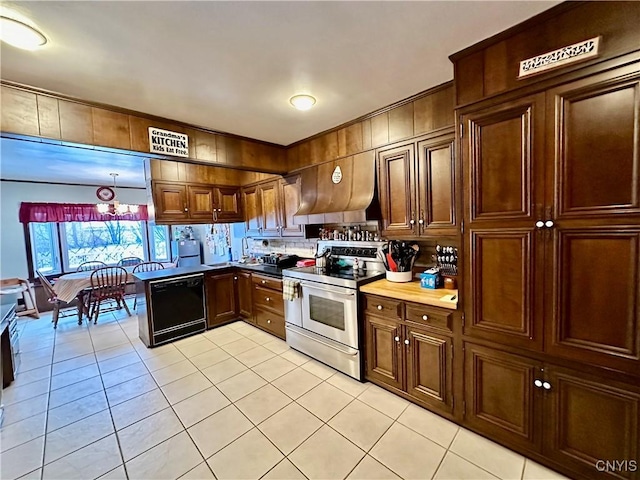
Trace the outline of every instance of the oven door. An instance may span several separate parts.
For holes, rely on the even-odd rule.
[[[302,327],[323,336],[358,350],[357,298],[357,290],[312,282],[301,282],[302,290]]]

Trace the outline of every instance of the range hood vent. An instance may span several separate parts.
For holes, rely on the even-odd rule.
[[[379,220],[381,217],[376,188],[376,175],[375,152],[369,151],[305,169],[301,173],[301,205],[294,217],[296,224],[357,223],[361,223],[371,220]],[[334,183],[333,178],[338,166],[342,176],[340,183]]]

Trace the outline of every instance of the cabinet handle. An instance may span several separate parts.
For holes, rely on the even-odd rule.
[[[411,342],[407,339],[404,340],[405,345],[409,345],[410,343]]]
[[[397,335],[394,339],[395,339],[395,341],[399,343],[400,339]]]
[[[543,224],[548,228],[550,228],[554,226],[554,222],[552,220],[548,220]]]
[[[537,379],[534,381],[534,385],[539,388],[542,387],[543,384],[541,380]]]
[[[268,302],[271,300],[270,297],[265,297],[265,300]]]
[[[540,221],[537,221],[535,225],[537,229],[538,228],[541,228],[545,226],[545,223],[543,221],[539,220]]]
[[[377,308],[378,310],[382,310],[383,308],[383,306],[382,305],[378,305]]]
[[[238,277],[236,276],[234,276],[234,280],[238,280]]]
[[[266,284],[267,282],[264,280],[261,281],[262,284]]]
[[[267,323],[270,324],[271,322],[271,320],[267,320]]]
[[[550,383],[545,381],[545,382],[542,383],[542,387],[546,390],[550,390],[551,389],[551,385]]]
[[[426,321],[428,320],[428,316],[427,315],[423,315],[422,318],[425,322]]]

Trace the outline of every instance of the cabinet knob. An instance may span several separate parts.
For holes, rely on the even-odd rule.
[[[411,342],[407,339],[404,340],[405,345],[409,345],[410,343]]]
[[[425,322],[426,321],[428,320],[428,316],[427,315],[423,315],[422,318]]]
[[[270,324],[271,322],[271,320],[267,320],[267,323]]]
[[[424,221],[421,217],[421,219],[419,219],[418,223],[421,225],[425,224],[424,223]]]
[[[543,384],[541,380],[537,379],[534,381],[534,385],[539,388],[542,387]]]
[[[414,225],[416,223],[414,219],[411,219],[409,223],[411,224],[409,225]]]
[[[550,383],[545,381],[545,382],[542,383],[542,387],[546,390],[550,390],[551,389],[551,385]]]
[[[383,310],[383,306],[382,305],[378,305],[377,308],[379,310]]]
[[[265,300],[268,302],[271,300],[270,297],[265,297]]]
[[[536,227],[537,228],[541,228],[545,226],[543,225],[545,225],[543,221],[539,220],[540,221],[537,221],[535,225]]]
[[[185,207],[184,210],[186,213],[188,210],[188,208]]]
[[[554,226],[554,222],[551,220],[547,220],[544,225],[548,228],[550,228]]]
[[[234,276],[234,280],[238,280],[238,277],[236,276]]]
[[[401,339],[397,336],[394,338],[396,342],[399,342],[400,340]]]
[[[262,284],[266,284],[267,282],[264,280],[261,281]]]

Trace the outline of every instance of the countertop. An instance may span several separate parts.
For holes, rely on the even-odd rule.
[[[139,272],[132,275],[136,280],[144,282],[186,275],[208,272],[218,270],[206,265],[200,265],[198,266],[164,268],[166,269],[147,272]]]
[[[0,332],[3,332],[6,327],[8,326],[10,317],[12,313],[15,309],[15,304],[13,303],[0,304]]]
[[[453,310],[457,310],[458,300],[458,290],[444,289],[430,289],[422,288],[419,281],[414,281],[402,283],[391,282],[385,279],[382,279],[365,285],[360,288],[360,292],[371,294],[439,307]],[[455,296],[454,300],[450,299]]]
[[[247,264],[236,262],[226,262],[228,263],[216,264],[210,264],[209,266],[214,269],[234,268],[238,268],[255,272],[269,275],[279,277],[281,278],[283,274],[282,273],[284,269],[278,267],[274,265],[256,263],[252,264]]]

